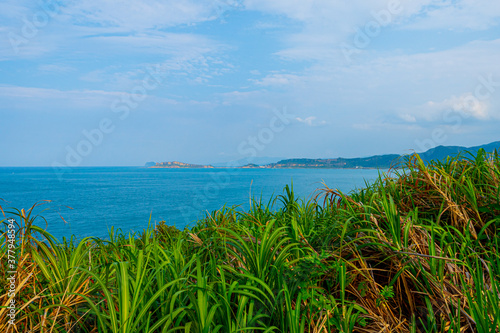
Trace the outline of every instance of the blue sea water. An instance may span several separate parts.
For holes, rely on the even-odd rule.
[[[369,169],[170,169],[153,169],[141,167],[89,167],[69,168],[58,174],[51,168],[18,168],[0,168],[0,205],[5,211],[10,208],[27,209],[41,200],[51,200],[36,208],[35,212],[46,219],[47,223],[38,217],[37,224],[44,227],[59,239],[73,235],[78,237],[95,236],[105,238],[109,235],[109,229],[113,226],[127,232],[141,231],[148,226],[149,220],[153,223],[164,220],[170,225],[174,225],[181,229],[192,224],[208,212],[219,209],[224,205],[230,206],[239,205],[239,209],[248,209],[251,196],[266,202],[274,196],[283,194],[284,185],[293,183],[295,194],[303,198],[311,198],[324,181],[327,186],[346,192],[365,186],[365,181],[369,182],[378,177],[380,171]]]

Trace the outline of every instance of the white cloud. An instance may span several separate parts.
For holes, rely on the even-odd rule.
[[[488,102],[480,100],[470,93],[466,93],[459,96],[452,96],[441,101],[429,101],[422,105],[410,109],[403,113],[399,114],[399,117],[406,122],[413,123],[421,121],[430,122],[443,122],[446,118],[452,112],[460,114],[464,119],[471,118],[484,121],[497,116],[490,107]]]
[[[239,90],[229,92],[217,94],[220,100],[220,104],[227,106],[243,105],[248,106],[248,105],[253,106],[267,108],[271,109],[276,106],[269,103],[270,96],[269,92],[263,90],[245,91],[237,91]]]
[[[300,80],[308,83],[307,87],[303,94],[309,99],[315,98],[325,100],[343,102],[352,106],[362,104],[367,107],[379,104],[386,109],[391,108],[395,110],[402,106],[421,105],[428,101],[442,101],[454,95],[458,96],[466,92],[474,94],[476,88],[481,82],[481,77],[485,79],[491,75],[495,82],[500,82],[500,69],[497,64],[500,51],[500,40],[474,42],[455,48],[437,52],[389,55],[383,54],[374,54],[368,59],[364,58],[349,67],[337,62],[324,62],[313,65],[305,72]],[[492,103],[495,95],[499,94],[500,88],[492,95]]]
[[[354,123],[351,128],[362,131],[383,131],[387,132],[402,131],[416,131],[421,130],[420,126],[416,124],[401,124],[393,123],[373,122],[368,123]]]
[[[451,98],[444,101],[439,106],[445,109],[450,109],[457,112],[463,112],[463,113],[479,120],[486,120],[493,116],[492,111],[486,101],[481,101],[471,94],[469,93],[459,96],[452,96]]]
[[[90,37],[90,39],[102,48],[115,50],[116,51],[124,50],[134,51],[142,53],[146,52],[158,55],[180,55],[184,54],[191,55],[210,52],[215,50],[222,45],[203,36],[194,34],[180,33],[166,33],[154,32],[156,33],[143,34],[121,35],[100,36]]]
[[[251,79],[255,84],[263,86],[280,86],[292,84],[298,82],[300,77],[296,75],[290,74],[272,74],[258,80],[255,80]]]
[[[7,33],[0,35],[0,60],[26,59],[36,59],[51,53],[56,49],[57,37],[53,36],[46,36],[42,39],[38,38],[30,39],[26,39],[19,35],[14,36]],[[20,39],[24,42],[19,43]]]
[[[21,18],[29,12],[29,5],[30,7],[29,1],[17,0],[3,0],[0,4],[0,17],[4,20],[10,20],[17,21],[22,24]]]
[[[135,86],[140,85],[145,76],[145,71],[136,68],[127,70],[120,66],[109,66],[104,68],[87,72],[79,77],[80,80],[91,83],[101,83],[106,85],[109,89],[122,90],[130,89]],[[141,66],[144,68],[147,66],[143,65]]]
[[[262,21],[258,21],[254,26],[255,29],[261,30],[271,30],[285,27],[283,24],[274,22],[266,21],[267,22]]]
[[[200,54],[214,51],[226,47],[201,34],[174,32],[165,32],[164,29],[181,25],[191,25],[216,19],[224,11],[236,7],[229,1],[209,1],[173,0],[165,1],[153,0],[149,1],[141,0],[102,1],[92,0],[73,0],[59,5],[58,10],[51,12],[48,17],[42,8],[28,2],[2,4],[0,8],[7,8],[5,12],[0,10],[0,18],[5,20],[1,29],[7,31],[0,36],[0,60],[27,58],[35,58],[57,52],[59,57],[67,53],[74,53],[77,49],[88,55],[95,53],[101,54],[134,53],[162,55]],[[29,31],[29,36],[25,32],[27,27],[31,27],[38,14],[49,18],[46,22]],[[14,42],[12,36],[16,36]]]
[[[314,124],[315,119],[307,119],[310,115],[301,114],[299,110],[315,110],[314,115],[319,119],[326,119],[334,126],[338,124],[358,124],[357,129],[378,129],[413,130],[443,121],[443,116],[447,110],[458,110],[470,94],[474,95],[476,89],[481,82],[491,77],[496,89],[487,101],[479,99],[479,103],[466,110],[469,121],[474,120],[486,123],[484,119],[497,120],[496,111],[500,111],[500,68],[497,64],[500,51],[500,39],[491,41],[475,41],[456,48],[438,51],[409,54],[375,53],[369,58],[364,58],[350,66],[345,66],[343,62],[327,61],[318,62],[301,72],[294,71],[293,84],[281,85],[279,90],[275,91],[269,88],[268,94],[258,96],[263,101],[269,101],[272,97],[281,96],[284,104],[295,107],[295,113],[301,117],[300,122]],[[274,73],[263,79],[276,79]],[[479,92],[484,93],[490,92],[484,88]],[[435,105],[429,105],[427,101],[432,101]],[[371,119],[373,126],[369,126]],[[257,81],[263,83],[267,81]]]
[[[31,87],[9,86],[4,85],[0,87],[0,96],[6,97],[17,98],[30,98],[34,99],[38,98],[49,99],[63,99],[67,98],[72,94],[78,95],[111,96],[119,96],[119,92],[98,91],[94,90],[76,90],[64,91],[56,89],[39,88]]]
[[[358,28],[363,28],[368,22],[375,21],[380,17],[389,14],[388,21],[383,23],[384,26],[396,25],[408,17],[420,12],[424,6],[436,0],[403,0],[399,1],[381,0],[364,1],[358,0],[347,2],[340,0],[312,0],[308,1],[294,0],[277,0],[273,1],[261,0],[248,0],[244,3],[248,9],[259,10],[268,13],[285,16],[297,22],[297,26],[301,30],[284,36],[285,47],[276,54],[287,59],[296,60],[322,60],[335,58],[339,52],[340,44],[350,40]]]
[[[113,102],[117,100],[122,100],[124,96],[131,95],[131,92],[95,90],[70,90],[66,91],[57,89],[51,89],[2,85],[0,88],[0,97],[2,97],[3,103],[6,108],[20,109],[34,111],[41,110],[39,111],[47,112],[53,109],[59,109],[63,108],[69,112],[76,110],[80,110],[109,111]],[[177,104],[175,100],[148,95],[148,99],[153,99],[160,104]]]
[[[104,69],[100,69],[98,70],[94,70],[84,74],[85,75],[80,76],[80,80],[90,82],[103,82],[107,80],[106,70]]]
[[[54,64],[44,64],[38,66],[38,70],[43,72],[58,73],[64,73],[71,72],[76,70],[76,68],[70,66]]]
[[[433,1],[436,6],[425,8],[420,12],[420,16],[415,18],[413,22],[408,22],[406,28],[411,29],[427,30],[436,29],[451,29],[462,30],[466,29],[475,30],[484,30],[499,24],[500,12],[500,2],[488,0],[460,0],[452,2],[444,0],[445,1]],[[446,5],[438,5],[443,2]]]
[[[174,26],[184,24],[192,24],[214,19],[223,11],[237,6],[237,3],[218,1],[169,0],[164,1],[156,0],[123,0],[119,1],[111,0],[74,0],[65,6],[64,13],[67,18],[72,21],[84,25],[90,24],[105,27],[118,27],[128,31],[140,31],[146,29],[155,29]]]
[[[281,41],[285,46],[275,54],[281,57],[291,60],[331,60],[338,59],[342,43],[352,43],[357,29],[363,29],[371,22],[382,22],[381,34],[386,29],[423,29],[427,30],[438,29],[466,29],[481,30],[500,24],[500,2],[493,2],[489,0],[375,0],[371,1],[355,0],[348,2],[340,0],[311,0],[307,1],[295,0],[245,0],[246,8],[272,14],[285,16],[295,21],[299,30],[283,36]]]
[[[186,49],[183,53],[167,55],[166,60],[162,60],[155,63],[143,63],[125,64],[121,63],[89,71],[79,76],[82,81],[104,85],[104,89],[115,90],[125,90],[130,89],[136,85],[141,85],[146,75],[153,75],[159,77],[162,85],[167,86],[170,84],[184,83],[193,84],[207,84],[213,78],[224,74],[232,70],[232,65],[220,59],[217,54],[211,55],[211,49],[205,53],[193,51],[189,53]],[[181,47],[174,52],[180,52]]]
[[[406,114],[402,114],[401,113],[400,118],[407,122],[412,123],[417,122],[417,120],[415,116],[408,114],[404,113]]]
[[[311,116],[304,118],[296,117],[295,119],[299,122],[306,124],[308,126],[313,126],[311,127],[326,125],[327,123],[325,120],[319,121],[316,116]]]

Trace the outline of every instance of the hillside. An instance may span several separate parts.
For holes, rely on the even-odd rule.
[[[455,156],[462,152],[467,151],[475,155],[481,148],[488,152],[494,151],[495,149],[500,150],[500,141],[496,141],[488,144],[477,146],[472,147],[452,146],[438,146],[420,154],[421,158],[425,161],[438,160],[442,160],[450,156]]]
[[[283,160],[265,166],[268,168],[387,168],[399,166],[404,155],[390,154],[379,155],[361,158],[345,158],[323,159],[308,159],[304,158],[288,159]],[[466,151],[476,154],[481,148],[488,152],[493,152],[495,149],[500,151],[500,141],[496,141],[485,145],[471,147],[453,146],[438,146],[427,151],[419,154],[424,161],[428,162],[432,160],[440,161],[450,157],[454,157],[459,154]]]
[[[378,168],[385,169],[399,166],[405,155],[391,154],[377,155],[367,157],[353,158],[342,158],[316,159],[304,158],[282,159],[275,163],[248,163],[236,167],[243,168],[320,168],[339,169],[362,168]],[[427,151],[419,154],[424,162],[428,162],[432,160],[441,161],[448,157],[454,157],[459,154],[466,151],[475,154],[482,148],[487,152],[493,152],[495,149],[500,151],[500,141],[496,141],[488,144],[473,147],[451,146],[438,146]],[[178,162],[166,162],[158,163],[150,162],[146,163],[146,167],[157,168],[215,168],[211,165],[201,165]],[[235,167],[235,164],[226,164],[218,163],[215,167],[225,167],[224,165]],[[266,156],[265,160],[270,160]]]
[[[345,158],[325,159],[289,159],[281,161],[265,166],[269,168],[388,168],[398,161],[399,155],[392,154],[390,155],[381,155],[364,158],[355,158],[349,159]]]

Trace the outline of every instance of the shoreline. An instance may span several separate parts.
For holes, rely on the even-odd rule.
[[[151,167],[146,167],[144,168],[159,169],[267,169],[265,170],[274,169],[318,169],[341,170],[374,170],[378,169],[383,170],[387,170],[391,168],[387,167],[353,167],[343,168],[321,167],[223,167],[219,166],[215,167],[160,167],[155,166]]]

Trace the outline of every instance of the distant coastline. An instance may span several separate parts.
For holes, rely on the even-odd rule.
[[[240,166],[223,166],[201,165],[185,163],[175,161],[158,163],[154,165],[147,166],[148,168],[165,169],[366,169],[389,168],[383,166],[379,167],[359,166],[349,166],[345,163],[339,162],[335,163],[329,162],[331,160],[320,160],[313,162],[307,162],[295,163],[287,160],[265,165],[259,165],[251,164]]]
[[[303,158],[285,159],[272,163],[261,165],[250,163],[238,166],[218,166],[193,164],[174,161],[157,163],[155,162],[148,162],[145,166],[151,168],[195,168],[199,169],[204,168],[230,168],[253,169],[383,169],[396,168],[400,166],[402,159],[406,155],[390,154],[378,155],[361,158],[341,158],[317,159]],[[428,150],[419,154],[424,162],[432,160],[443,160],[448,157],[452,157],[467,151],[471,153],[476,153],[479,149],[483,149],[488,152],[492,152],[495,150],[500,150],[500,141],[496,141],[488,144],[472,147],[450,146],[439,146]]]

